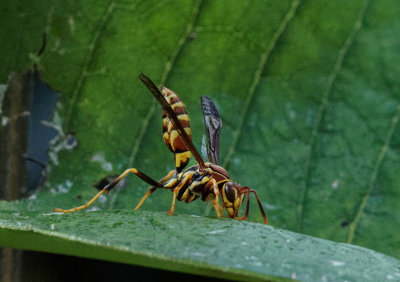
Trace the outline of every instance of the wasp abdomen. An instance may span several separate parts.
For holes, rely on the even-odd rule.
[[[182,170],[188,163],[191,157],[191,153],[186,146],[182,138],[174,127],[172,123],[167,116],[166,112],[164,111],[162,112],[163,138],[165,143],[170,151],[174,153],[175,157],[175,165],[178,172],[182,171]],[[162,86],[161,91],[167,101],[171,106],[179,121],[182,126],[191,140],[191,131],[189,117],[186,110],[185,106],[178,96],[178,95],[169,89]]]

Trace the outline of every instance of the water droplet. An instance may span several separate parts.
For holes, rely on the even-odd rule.
[[[335,266],[342,266],[346,264],[344,262],[336,261],[331,261],[332,265]]]
[[[332,189],[336,190],[339,186],[340,183],[338,179],[335,179],[332,183],[331,185]]]

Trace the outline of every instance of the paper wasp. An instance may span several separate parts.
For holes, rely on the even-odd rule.
[[[258,197],[256,191],[232,181],[227,171],[219,165],[219,146],[220,132],[222,123],[217,109],[211,99],[205,96],[201,96],[201,104],[206,130],[207,154],[210,162],[204,162],[192,142],[189,118],[183,103],[175,93],[163,86],[159,89],[146,75],[140,74],[140,79],[162,106],[162,116],[163,138],[168,148],[174,155],[176,169],[171,171],[159,181],[154,180],[135,168],[128,169],[106,186],[86,204],[69,210],[55,209],[54,212],[61,212],[65,213],[77,211],[89,207],[104,191],[107,195],[112,188],[130,173],[133,173],[151,186],[136,207],[135,210],[139,209],[147,197],[159,188],[167,189],[173,192],[172,204],[168,214],[174,214],[176,199],[189,203],[199,198],[204,201],[212,201],[217,216],[221,217],[226,209],[230,218],[241,220],[247,219],[249,209],[249,202],[250,192],[255,195],[264,223],[268,223],[265,213]],[[238,217],[238,213],[243,201],[245,194],[247,194],[246,209],[243,217]],[[185,169],[193,153],[198,164]],[[219,197],[222,197],[222,209],[219,203]]]

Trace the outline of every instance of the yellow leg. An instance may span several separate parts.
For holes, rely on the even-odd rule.
[[[247,218],[249,211],[249,200],[250,194],[249,194],[250,192],[249,191],[251,190],[247,189],[247,192],[245,192],[247,195],[246,203],[246,207],[244,215],[241,217],[234,217],[235,219],[240,220],[245,220]]]
[[[81,206],[71,209],[65,210],[58,208],[54,209],[53,212],[59,212],[66,213],[73,212],[84,209],[88,207],[100,197],[105,191],[106,190],[102,190],[97,194],[87,203]]]
[[[184,186],[186,182],[192,178],[193,174],[188,174],[182,181],[179,185],[179,186],[175,188],[173,193],[173,198],[171,208],[168,212],[169,215],[173,215],[174,212],[176,199],[177,195],[182,187]]]
[[[174,169],[175,170],[171,170],[165,177],[160,180],[160,183],[163,183],[167,181],[175,174],[176,170]]]
[[[119,176],[115,179],[109,184],[105,187],[103,188],[109,191],[125,177],[130,173],[133,173],[143,180],[147,183],[155,187],[162,188],[163,186],[162,184],[154,180],[143,173],[134,168],[133,168],[125,170],[120,176]]]
[[[138,210],[146,199],[147,199],[147,197],[153,193],[157,188],[153,187],[150,187],[146,193],[144,195],[138,204],[135,208],[134,210]]]
[[[54,209],[53,212],[58,212],[67,213],[76,211],[84,209],[88,207],[100,197],[104,192],[108,194],[110,190],[118,184],[123,178],[127,176],[130,172],[133,173],[146,182],[154,187],[160,188],[164,187],[163,184],[156,181],[134,168],[133,168],[125,170],[120,176],[119,176],[110,183],[103,188],[100,192],[93,197],[90,201],[83,205],[72,209],[65,210],[58,208]]]
[[[134,210],[138,210],[146,199],[150,195],[158,188],[156,187],[150,187],[146,193],[144,195],[138,204],[135,208]],[[165,177],[160,180],[160,183],[163,183],[170,179],[175,173],[175,170],[171,170]]]
[[[214,191],[215,198],[212,202],[216,212],[217,216],[220,217],[223,215],[221,213],[220,215],[220,210],[222,210],[222,209],[219,204],[219,191],[217,183],[215,179],[211,179],[213,186],[213,193]]]

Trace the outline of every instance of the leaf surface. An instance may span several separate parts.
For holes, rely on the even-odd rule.
[[[49,251],[141,265],[229,279],[258,281],[296,279],[307,281],[327,280],[332,281],[344,280],[381,281],[386,279],[400,277],[399,261],[374,251],[347,244],[340,244],[329,241],[274,228],[270,226],[248,222],[233,222],[229,219],[220,220],[204,217],[185,215],[169,216],[164,213],[143,211],[116,210],[104,212],[92,212],[69,214],[55,214],[10,210],[6,204],[1,204],[2,212],[0,220],[0,240],[8,245],[33,250]]]

